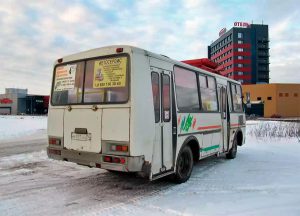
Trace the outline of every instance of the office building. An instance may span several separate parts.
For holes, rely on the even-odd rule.
[[[227,31],[224,27],[219,33],[219,38],[213,42],[208,48],[208,58],[220,65],[217,69],[222,75],[239,81],[243,84],[248,84],[269,83],[269,46],[268,25],[260,24],[250,24],[242,22],[234,22],[234,27]]]

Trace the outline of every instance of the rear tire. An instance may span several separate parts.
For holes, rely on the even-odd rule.
[[[176,167],[176,172],[174,178],[175,182],[179,183],[183,183],[187,181],[190,177],[192,172],[193,166],[193,155],[190,147],[186,145],[180,150],[177,160]]]
[[[233,141],[233,143],[232,147],[228,153],[226,154],[226,158],[228,159],[232,159],[236,158],[237,152],[237,141],[236,137]]]

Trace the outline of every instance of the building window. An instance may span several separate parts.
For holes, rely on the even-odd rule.
[[[288,97],[290,95],[287,93],[285,93],[285,96]]]
[[[272,100],[272,97],[267,97],[267,100]]]
[[[283,93],[279,93],[279,97],[283,97]]]
[[[238,56],[238,59],[241,60],[243,59],[243,56]]]
[[[238,44],[243,44],[243,41],[242,40],[238,40]]]
[[[243,75],[243,72],[237,72],[237,75]]]
[[[243,48],[238,48],[238,52],[243,52]]]
[[[298,93],[294,93],[294,97],[298,97]]]
[[[238,38],[243,38],[243,33],[239,32],[238,33]]]
[[[243,64],[238,64],[238,67],[241,68],[243,67]]]
[[[261,100],[261,97],[257,97],[257,100]]]

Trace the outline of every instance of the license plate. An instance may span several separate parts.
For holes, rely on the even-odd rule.
[[[91,140],[91,135],[90,133],[86,134],[82,134],[72,133],[71,137],[72,135],[72,140],[86,141]]]

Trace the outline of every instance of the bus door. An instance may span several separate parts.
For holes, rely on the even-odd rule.
[[[221,116],[222,122],[222,128],[223,146],[223,151],[228,151],[229,137],[230,123],[230,119],[228,103],[228,97],[227,90],[226,86],[221,86],[220,91]]]
[[[153,94],[155,94],[155,90],[157,92],[156,96],[152,97],[157,101],[154,101],[155,115],[155,142],[153,151],[152,170],[153,175],[162,173],[171,169],[173,165],[172,131],[172,94],[171,87],[172,89],[171,78],[171,72],[169,71],[157,68],[151,67],[152,73],[152,86]]]

